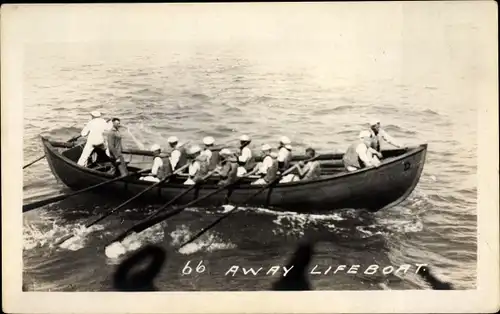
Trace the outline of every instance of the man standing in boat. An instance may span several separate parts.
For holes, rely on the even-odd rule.
[[[221,179],[217,185],[226,185],[235,182],[238,177],[237,175],[238,167],[238,162],[236,157],[231,150],[227,149],[222,149],[219,154],[221,158],[221,165],[220,170],[218,170],[219,176],[220,174]]]
[[[204,142],[205,147],[201,154],[206,158],[208,163],[209,171],[211,171],[215,169],[219,163],[219,155],[217,151],[213,150],[213,146],[215,141],[213,137],[209,136],[203,139],[203,144]]]
[[[251,183],[254,185],[264,185],[270,183],[277,178],[278,174],[278,159],[277,161],[278,154],[272,151],[271,145],[266,144],[262,146],[262,151],[264,154],[264,158],[262,162],[256,166],[256,174],[262,176],[261,178]]]
[[[292,149],[291,142],[289,138],[285,136],[284,136],[280,138],[280,140],[278,148],[278,156],[279,170],[282,172],[286,171],[289,167],[292,157]]]
[[[245,135],[240,136],[240,152],[238,158],[238,162],[239,166],[237,171],[237,175],[241,177],[250,171],[255,168],[255,158],[249,146],[251,142],[250,136]]]
[[[120,123],[121,125],[120,119],[116,118],[112,118],[113,127],[108,133],[107,141],[108,145],[108,152],[111,159],[116,168],[119,172],[121,176],[126,176],[128,173],[122,151],[122,136],[120,130]]]
[[[381,129],[380,123],[380,119],[372,119],[370,122],[370,127],[369,131],[372,139],[371,147],[378,152],[381,152],[380,140],[382,139],[388,143],[389,144],[398,148],[402,148],[402,146],[392,137],[388,134],[385,130]]]
[[[170,156],[169,160],[172,170],[174,171],[182,167],[187,164],[187,155],[186,151],[184,147],[178,143],[178,138],[174,136],[172,136],[168,138],[168,142],[172,150],[170,154]]]
[[[359,135],[359,140],[351,145],[347,150],[343,157],[343,161],[345,168],[349,171],[355,171],[367,167],[377,167],[380,163],[379,159],[372,158],[373,154],[381,154],[374,150],[371,146],[372,142],[372,138],[369,131],[361,131]]]
[[[78,165],[86,167],[88,163],[89,158],[95,150],[97,154],[99,159],[105,158],[105,147],[104,132],[108,130],[108,126],[105,120],[101,117],[101,113],[98,111],[93,111],[89,114],[91,115],[91,119],[86,125],[78,136],[75,137],[70,140],[72,142],[76,140],[81,137],[87,137],[87,140],[80,157],[78,161]]]
[[[189,166],[188,170],[189,178],[183,183],[186,185],[192,185],[200,181],[204,176],[208,174],[208,164],[207,160],[205,156],[201,154],[201,148],[197,145],[195,145],[190,148],[188,155],[189,159],[191,160]]]

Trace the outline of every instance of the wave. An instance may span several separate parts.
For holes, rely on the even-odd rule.
[[[441,115],[439,113],[435,111],[430,109],[425,109],[427,110],[423,110],[422,113],[426,114],[435,115],[439,115],[437,116]]]
[[[166,225],[166,222],[162,222],[151,227],[139,233],[133,233],[125,238],[120,242],[115,242],[111,244],[105,248],[105,254],[108,259],[107,262],[109,264],[117,264],[121,262],[121,257],[127,253],[135,251],[139,249],[143,244],[148,243],[156,243],[161,242],[164,238],[164,229]]]
[[[192,243],[188,244],[179,250],[180,254],[187,255],[193,254],[201,251],[206,252],[212,252],[220,250],[231,249],[236,248],[236,245],[223,239],[216,232],[212,231],[208,231],[198,239]],[[172,241],[172,245],[178,246],[189,240],[194,234],[191,231],[188,226],[182,225],[170,234]]]
[[[23,228],[23,250],[30,250],[46,246],[49,248],[55,248],[56,243],[69,234],[74,234],[74,237],[65,242],[60,245],[60,248],[75,251],[84,248],[89,234],[95,231],[100,231],[104,229],[104,226],[98,224],[86,229],[85,225],[80,223],[63,225],[54,220],[50,221],[47,221],[41,224],[39,223],[28,223]],[[51,222],[50,226],[46,222]]]
[[[204,100],[208,100],[210,97],[204,94],[200,93],[192,93],[194,94],[190,94],[190,97],[194,99]]]

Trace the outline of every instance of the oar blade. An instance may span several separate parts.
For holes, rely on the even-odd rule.
[[[58,246],[61,245],[68,240],[74,237],[75,235],[71,234],[73,235],[67,235],[57,241],[54,245],[54,246]]]

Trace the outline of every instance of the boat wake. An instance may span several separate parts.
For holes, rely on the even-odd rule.
[[[354,209],[348,209],[342,210],[329,214],[309,214],[303,213],[274,211],[269,209],[261,208],[246,208],[243,210],[251,210],[257,213],[272,216],[274,216],[273,223],[277,226],[273,231],[273,235],[291,236],[304,236],[306,231],[315,230],[331,233],[353,232],[359,233],[361,238],[366,238],[378,235],[385,235],[407,233],[415,233],[423,230],[423,224],[421,220],[417,206],[425,202],[425,195],[417,195],[417,197],[406,206],[398,207],[392,210],[397,214],[382,212],[374,214]]]

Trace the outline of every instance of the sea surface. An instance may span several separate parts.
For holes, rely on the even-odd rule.
[[[177,216],[126,241],[130,252],[147,243],[155,243],[169,250],[168,262],[154,283],[161,290],[267,290],[278,276],[264,275],[271,266],[285,264],[300,240],[310,237],[322,237],[311,263],[323,269],[340,265],[360,265],[361,271],[373,263],[382,267],[409,264],[413,266],[405,275],[374,275],[338,273],[311,276],[312,288],[320,290],[430,289],[415,273],[416,264],[428,264],[439,277],[452,283],[458,289],[476,288],[477,240],[477,162],[477,83],[484,70],[474,28],[447,26],[419,36],[367,38],[347,36],[348,29],[327,40],[311,39],[283,40],[253,39],[201,41],[185,40],[92,43],[49,43],[26,46],[24,69],[24,163],[44,154],[38,135],[42,133],[58,140],[66,140],[77,134],[88,120],[88,112],[99,109],[106,118],[120,117],[125,130],[124,147],[148,149],[154,142],[165,146],[167,136],[175,135],[183,141],[198,142],[205,136],[213,136],[217,143],[233,143],[242,134],[251,135],[253,148],[266,143],[276,146],[279,136],[286,135],[292,140],[295,154],[301,154],[308,145],[322,153],[343,152],[373,116],[380,118],[383,128],[406,146],[428,143],[428,153],[421,179],[412,194],[401,205],[375,213],[347,209],[320,215],[277,213],[265,208],[244,208],[205,234],[202,238],[177,253],[175,247],[222,214],[226,207],[207,214],[204,208],[190,208]],[[155,208],[149,205],[134,204],[87,230],[82,226],[101,212],[123,201],[124,197],[90,193],[24,213],[23,283],[27,291],[110,291],[113,272],[125,255],[114,258],[106,257],[105,248],[112,238]],[[68,191],[51,173],[46,161],[42,160],[24,170],[24,203]],[[232,265],[264,269],[256,276],[250,274],[224,275]],[[182,276],[181,270],[189,260],[193,267],[203,260],[206,272]],[[71,232],[78,236],[61,247],[53,243]]]

